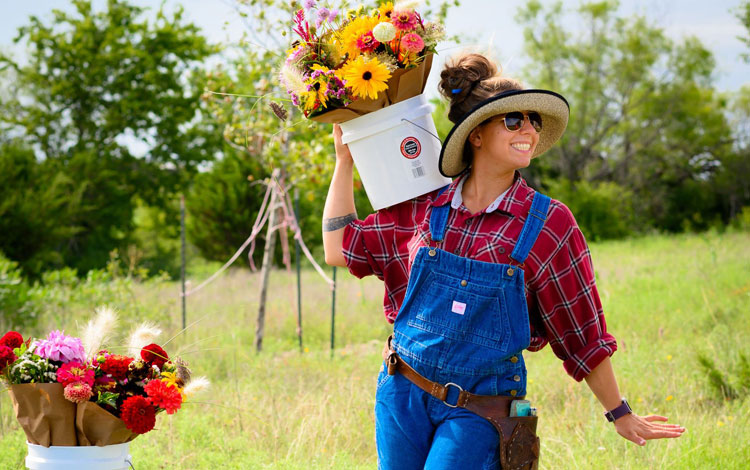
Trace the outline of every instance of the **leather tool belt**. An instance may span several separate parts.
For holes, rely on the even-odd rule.
[[[391,347],[392,336],[389,336],[383,352],[383,357],[386,362],[389,376],[399,373],[415,385],[427,393],[450,407],[459,407],[464,408],[490,421],[499,433],[500,441],[500,457],[502,470],[537,470],[540,448],[539,439],[536,434],[537,416],[509,417],[511,401],[522,397],[479,395],[463,390],[460,386],[454,383],[440,384],[424,377],[405,362]],[[448,389],[453,386],[460,391],[455,405],[447,402]]]

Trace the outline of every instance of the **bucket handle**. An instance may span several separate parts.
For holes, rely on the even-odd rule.
[[[132,470],[136,470],[135,469],[131,461],[126,459],[125,462],[129,465]]]
[[[402,117],[401,121],[405,121],[421,129],[437,139],[441,144],[442,146],[442,141],[438,136],[434,134],[429,130],[410,120]]]

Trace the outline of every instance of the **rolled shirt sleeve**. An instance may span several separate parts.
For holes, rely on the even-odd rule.
[[[615,352],[617,348],[616,340],[607,330],[601,302],[598,294],[590,252],[583,235],[567,207],[562,206],[565,210],[560,212],[570,219],[566,236],[549,259],[540,275],[536,276],[532,288],[534,292],[535,310],[543,324],[546,338],[556,355],[562,360],[565,371],[576,380],[581,381],[600,363]],[[544,341],[537,341],[536,350],[544,346]]]

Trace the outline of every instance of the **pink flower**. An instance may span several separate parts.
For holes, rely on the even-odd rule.
[[[87,401],[93,396],[93,392],[90,385],[86,383],[80,382],[76,382],[65,386],[64,391],[64,397],[68,400],[75,403],[82,403]]]
[[[59,362],[65,363],[76,361],[81,363],[85,362],[85,352],[81,340],[78,338],[67,336],[61,331],[51,331],[45,340],[36,341],[36,347],[34,351],[40,357]]]
[[[370,31],[358,38],[357,42],[357,46],[360,51],[365,52],[371,52],[375,51],[380,44],[374,37],[372,31]]]
[[[75,361],[71,361],[61,366],[57,372],[57,381],[66,387],[70,384],[79,382],[86,383],[89,387],[93,386],[95,377],[95,371],[89,368],[85,365]]]
[[[398,31],[407,31],[416,29],[418,24],[418,20],[417,16],[415,12],[410,10],[403,10],[397,11],[393,10],[391,17],[391,21]]]
[[[419,53],[424,49],[425,45],[424,40],[418,34],[414,33],[409,33],[404,36],[401,40],[401,46],[405,51],[413,53]]]

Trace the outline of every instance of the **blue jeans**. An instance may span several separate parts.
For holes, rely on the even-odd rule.
[[[385,369],[379,374],[375,410],[375,423],[379,470],[435,470],[440,469],[499,470],[499,436],[494,427],[485,419],[463,408],[452,408],[427,394],[398,373],[390,377]],[[455,397],[449,396],[447,402],[455,403]]]

